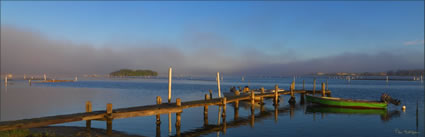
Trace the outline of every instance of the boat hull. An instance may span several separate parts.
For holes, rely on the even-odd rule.
[[[374,109],[386,109],[387,107],[387,103],[381,102],[357,100],[353,100],[337,98],[329,97],[320,97],[316,96],[306,95],[306,100],[313,103],[323,105],[335,107],[355,108],[359,108],[359,109],[363,108]]]

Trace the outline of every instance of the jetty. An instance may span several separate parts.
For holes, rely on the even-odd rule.
[[[262,111],[264,110],[264,98],[273,98],[273,105],[276,110],[283,98],[280,98],[281,95],[290,95],[291,99],[288,100],[288,104],[295,105],[295,94],[300,94],[300,103],[303,103],[306,94],[318,94],[324,96],[331,96],[331,91],[326,89],[327,84],[323,83],[321,89],[316,91],[316,80],[313,81],[313,90],[305,90],[304,85],[305,81],[303,79],[303,88],[299,90],[295,90],[295,81],[292,82],[288,91],[280,91],[277,83],[274,90],[279,92],[264,93],[265,89],[262,87],[260,93],[250,90],[250,94],[237,94],[236,91],[234,96],[223,97],[219,95],[218,98],[211,98],[211,89],[208,95],[206,93],[203,99],[191,101],[182,102],[180,98],[176,98],[175,102],[171,102],[171,67],[168,73],[170,73],[169,84],[169,91],[168,102],[163,102],[161,97],[159,96],[152,100],[157,104],[142,106],[113,109],[111,103],[106,104],[106,110],[92,111],[92,105],[90,101],[86,101],[86,111],[84,112],[72,114],[51,116],[36,118],[0,122],[0,131],[12,130],[17,129],[38,127],[70,122],[81,121],[86,121],[86,126],[88,130],[91,128],[91,120],[101,120],[106,122],[107,133],[112,133],[112,120],[116,119],[156,115],[156,122],[157,126],[161,124],[160,114],[169,114],[169,121],[172,112],[176,114],[176,125],[177,136],[180,136],[181,116],[184,109],[199,107],[204,107],[204,121],[208,121],[208,106],[217,105],[222,109],[221,115],[225,120],[226,114],[226,108],[227,104],[232,103],[235,109],[235,115],[238,115],[239,103],[241,101],[248,101],[251,106],[251,115],[254,116],[254,106],[257,102],[263,106]],[[217,77],[218,89],[220,89],[219,75],[217,72]],[[262,98],[258,101],[255,100],[256,97]]]

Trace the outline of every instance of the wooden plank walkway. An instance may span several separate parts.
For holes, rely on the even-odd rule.
[[[11,121],[6,121],[0,122],[0,131],[10,130],[22,128],[30,128],[62,123],[79,121],[92,120],[97,120],[114,119],[134,117],[155,115],[167,113],[177,113],[182,112],[183,109],[195,107],[200,107],[212,105],[223,105],[223,98],[213,98],[215,99],[190,101],[181,103],[181,106],[174,103],[168,103],[152,105],[126,108],[122,108],[113,110],[111,114],[108,114],[107,111],[99,111],[80,113],[73,114],[52,116],[37,118],[19,120]],[[226,103],[236,102],[234,101],[252,100],[250,95],[243,94],[243,95],[227,97],[225,98],[227,99]],[[275,93],[262,93],[258,94],[253,94],[257,97],[262,97],[266,98],[271,97],[276,97]],[[295,90],[292,92],[299,94],[312,94],[314,91],[300,90]],[[289,91],[278,92],[279,95],[286,95],[292,93]],[[315,94],[322,94],[322,91],[316,91]],[[331,92],[328,90],[324,92],[329,95]]]

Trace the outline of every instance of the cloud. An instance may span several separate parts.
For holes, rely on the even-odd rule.
[[[50,73],[59,74],[106,74],[116,70],[124,68],[135,69],[151,69],[159,72],[160,75],[166,75],[169,66],[173,66],[174,74],[193,75],[210,75],[214,76],[215,72],[221,72],[227,75],[244,75],[248,74],[257,75],[283,75],[302,74],[315,72],[362,71],[386,71],[392,69],[396,69],[423,68],[424,57],[423,52],[398,50],[395,52],[380,52],[375,54],[357,53],[348,52],[324,57],[310,59],[301,61],[295,60],[297,56],[303,55],[302,50],[288,49],[281,45],[281,51],[272,54],[253,48],[241,48],[233,43],[232,40],[217,34],[200,32],[184,34],[184,46],[151,42],[147,43],[139,42],[135,44],[117,43],[108,43],[102,47],[95,47],[89,44],[77,44],[67,40],[50,39],[39,32],[27,29],[9,25],[2,25],[1,30],[1,69],[2,73],[35,74]]]
[[[408,41],[403,44],[406,46],[416,45],[423,46],[424,44],[424,40],[416,40],[412,41]]]

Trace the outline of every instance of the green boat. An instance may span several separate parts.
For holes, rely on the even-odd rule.
[[[357,108],[362,109],[360,108],[375,109],[386,109],[388,104],[388,102],[386,101],[378,101],[360,100],[344,99],[340,98],[330,97],[322,97],[316,96],[306,95],[306,98],[308,102],[314,103],[327,106],[339,107],[352,108]]]

